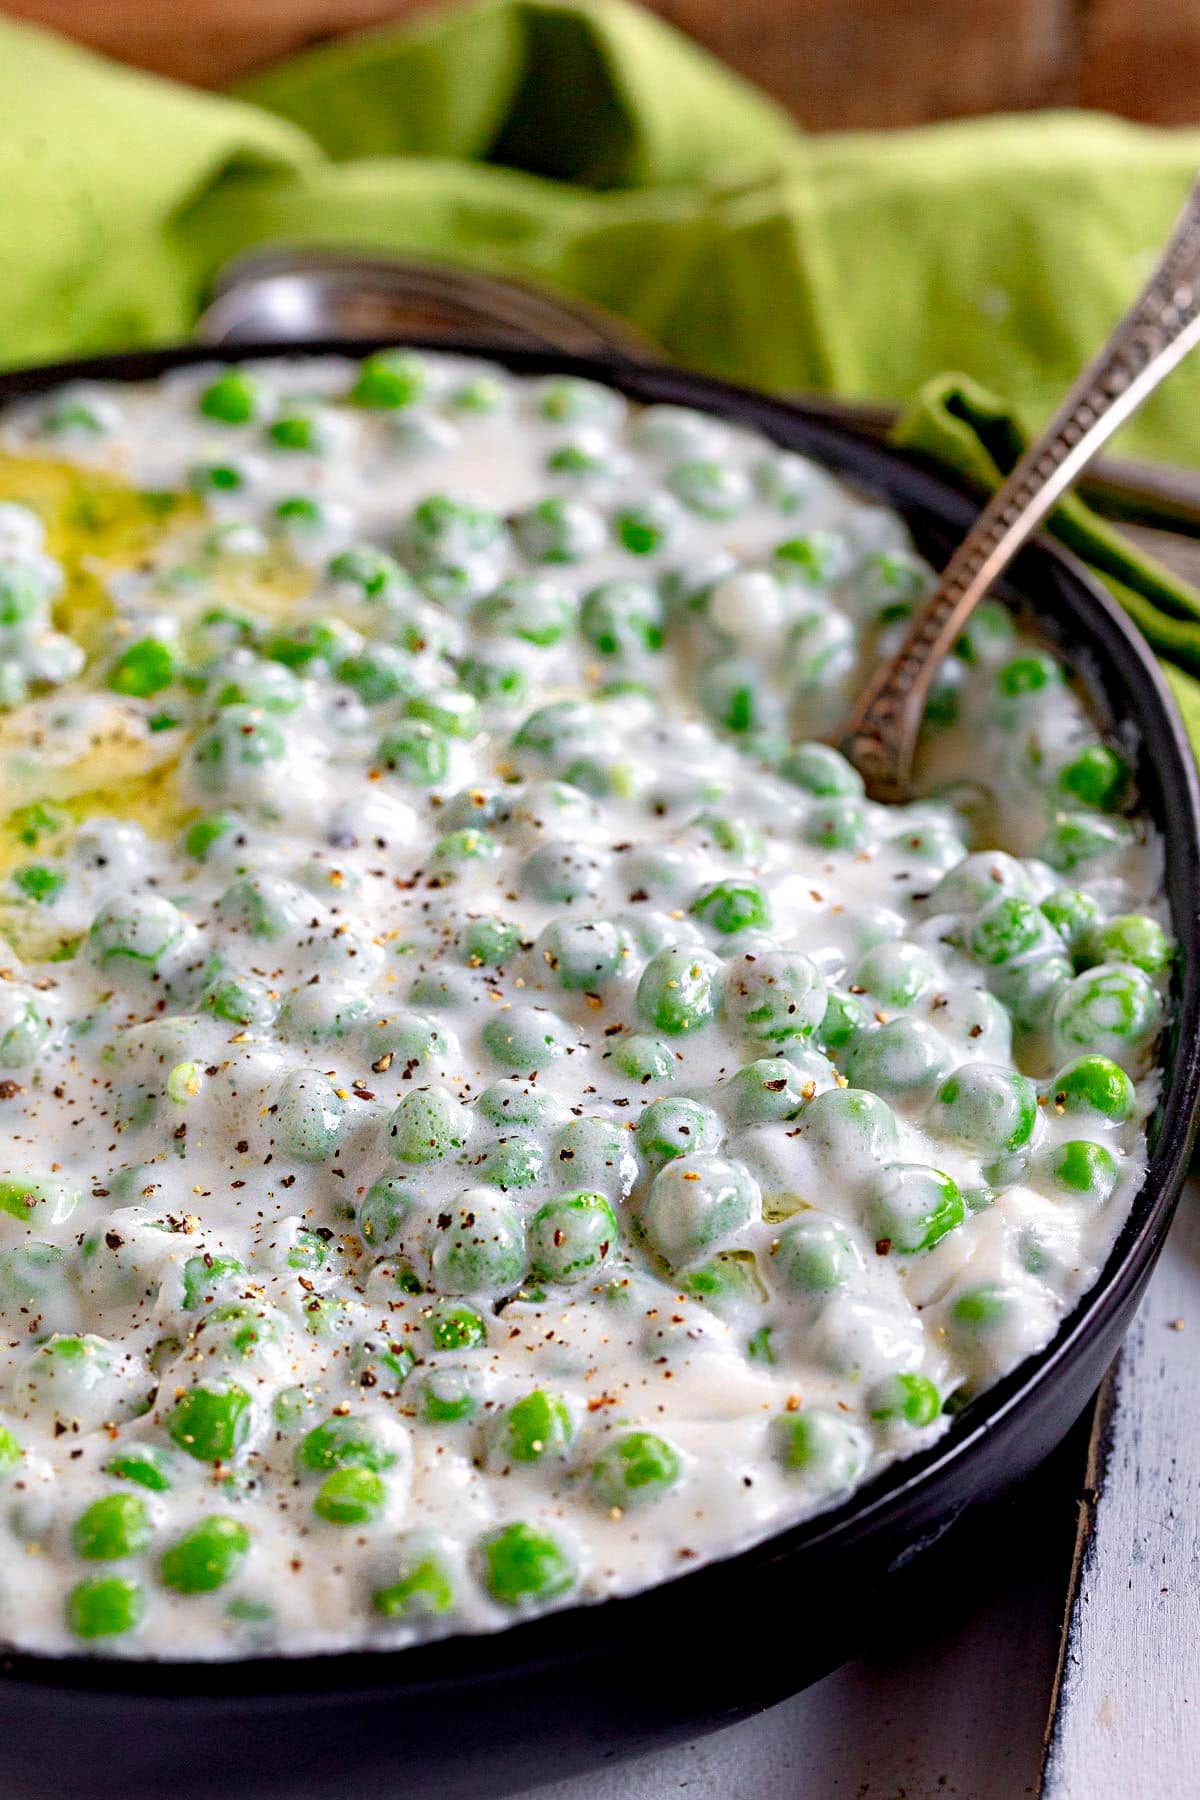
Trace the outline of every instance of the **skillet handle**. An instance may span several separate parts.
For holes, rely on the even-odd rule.
[[[218,272],[211,302],[197,323],[194,334],[201,342],[218,346],[257,342],[421,336],[444,338],[447,344],[479,341],[644,363],[661,361],[661,353],[632,326],[588,302],[536,286],[449,265],[356,253],[280,248],[237,258]]]

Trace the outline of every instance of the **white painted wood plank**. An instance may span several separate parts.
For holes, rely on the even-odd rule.
[[[1200,1791],[1200,1183],[1192,1181],[1118,1368],[1108,1453],[1068,1634],[1059,1707],[1052,1734],[1044,1792],[1048,1800],[1193,1800]]]
[[[1036,1794],[1044,1731],[1058,1654],[1086,1437],[1085,1430],[1018,1495],[987,1510],[962,1540],[943,1547],[939,1559],[913,1569],[869,1634],[862,1655],[806,1692],[753,1720],[679,1748],[536,1790],[536,1800],[661,1800],[682,1793],[690,1800],[941,1800],[1012,1800]],[[723,1654],[719,1631],[713,1654]],[[723,1651],[737,1654],[732,1639]]]

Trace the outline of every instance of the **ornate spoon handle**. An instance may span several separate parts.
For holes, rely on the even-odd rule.
[[[1160,382],[1200,340],[1200,182],[1198,178],[1151,279],[1095,360],[1083,371],[1042,436],[1029,447],[948,562],[937,588],[917,613],[896,656],[878,670],[854,705],[841,748],[863,775],[872,799],[901,800],[908,795],[916,740],[932,679],[978,602],[1108,438],[1137,409]]]

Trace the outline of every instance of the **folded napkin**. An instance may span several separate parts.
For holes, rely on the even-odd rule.
[[[1101,578],[1158,654],[1198,756],[1200,746],[1200,591],[1141,550],[1074,495],[1068,495],[1051,514],[1047,527]],[[998,487],[1027,446],[1030,436],[1012,408],[965,375],[939,375],[926,384],[891,434],[898,445],[923,452],[989,490]]]
[[[901,133],[809,136],[776,106],[656,18],[618,0],[486,0],[481,4],[336,43],[293,59],[221,97],[124,69],[45,34],[0,20],[0,364],[178,338],[190,329],[215,270],[231,255],[265,243],[368,247],[450,260],[567,289],[624,314],[682,363],[768,388],[906,402],[942,369],[968,368],[1031,420],[1045,416],[1136,291],[1200,161],[1200,130],[1154,130],[1095,115],[1055,113],[948,124]],[[1197,668],[1197,596],[1141,559],[1074,501],[1061,508],[1055,525],[1105,576],[1163,657],[1182,670]],[[1005,408],[957,378],[925,388],[906,437],[991,481],[1020,437]],[[1200,463],[1200,357],[1177,372],[1121,437],[1125,450]]]

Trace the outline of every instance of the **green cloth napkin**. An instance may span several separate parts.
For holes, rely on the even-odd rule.
[[[199,93],[113,64],[30,28],[0,20],[0,362],[14,363],[177,337],[189,331],[215,270],[231,255],[265,243],[368,247],[447,259],[568,289],[627,316],[681,363],[761,386],[906,402],[941,370],[964,367],[1010,400],[1014,415],[960,378],[926,389],[904,435],[985,481],[995,480],[1021,439],[1015,420],[1044,417],[1137,289],[1200,161],[1200,130],[1155,130],[1083,113],[1002,117],[893,134],[807,135],[778,108],[655,17],[615,0],[490,0],[315,50],[243,84],[236,98]],[[1057,528],[1101,570],[1165,659],[1199,673],[1197,596],[1144,561],[1073,501],[1059,511]],[[1122,436],[1126,450],[1200,463],[1200,358],[1178,371]],[[1189,675],[1180,674],[1195,720],[1200,718]]]
[[[1195,749],[1200,756],[1200,632],[1200,591],[1133,546],[1132,542],[1075,496],[1069,494],[1051,514],[1047,527],[1098,574],[1159,655]],[[986,489],[995,489],[1020,458],[1030,435],[1009,406],[964,375],[940,375],[925,385],[892,433],[893,442],[933,457]]]

